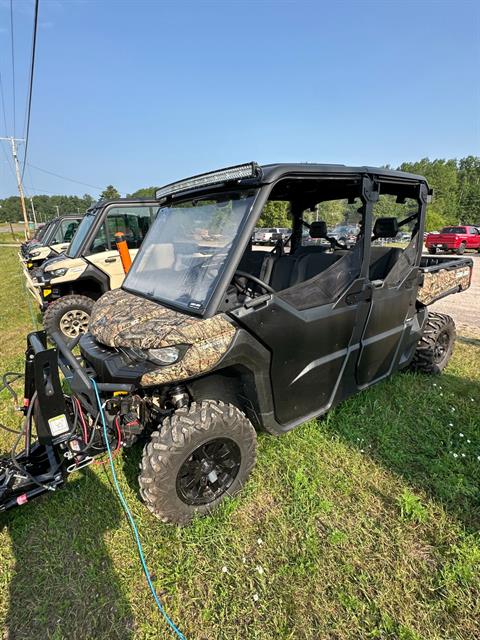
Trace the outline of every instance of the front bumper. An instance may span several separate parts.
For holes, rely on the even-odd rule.
[[[60,297],[61,297],[61,292],[59,288],[52,285],[49,280],[45,280],[43,273],[41,268],[30,271],[28,269],[24,268],[23,272],[25,277],[27,290],[35,300],[43,313],[46,310],[50,303]]]
[[[46,309],[47,304],[43,297],[41,292],[43,285],[35,280],[34,280],[32,276],[32,272],[25,268],[24,267],[23,272],[25,277],[27,290],[33,297],[42,310],[42,311]]]
[[[82,357],[95,371],[97,376],[103,381],[110,383],[118,382],[138,386],[143,375],[150,372],[158,369],[159,365],[148,361],[138,356],[130,350],[108,347],[96,341],[91,334],[87,333],[81,336],[79,344]]]
[[[439,250],[449,251],[458,249],[459,245],[458,246],[447,244],[449,243],[439,243],[433,242],[435,243],[431,243],[427,244],[427,249],[430,248],[441,249]]]

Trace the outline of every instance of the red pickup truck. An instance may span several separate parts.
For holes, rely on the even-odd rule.
[[[443,252],[448,252],[453,251],[460,255],[467,249],[476,250],[480,252],[480,229],[474,226],[452,226],[444,227],[440,233],[429,233],[426,237],[425,243],[429,253],[434,254],[439,250]]]

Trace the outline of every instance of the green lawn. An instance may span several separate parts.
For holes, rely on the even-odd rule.
[[[21,242],[23,242],[24,238],[25,237],[21,234],[15,233],[13,235],[9,232],[10,233],[0,233],[0,244],[17,244],[20,246]]]
[[[153,518],[138,499],[136,477],[140,450],[125,451],[116,462],[120,481],[138,523],[149,565],[166,608],[189,640],[357,639],[471,639],[479,637],[480,603],[479,485],[480,473],[480,338],[460,338],[451,364],[441,378],[402,373],[346,402],[320,422],[313,421],[278,439],[260,435],[257,468],[242,494],[224,505],[219,512],[186,528],[164,525]],[[65,489],[0,516],[0,635],[4,640],[65,639],[91,640],[171,638],[149,594],[126,522],[109,478],[108,469],[99,464],[71,478]],[[0,248],[1,287],[0,292],[0,370],[21,370],[26,337],[33,321],[14,248]],[[0,420],[13,426],[19,424],[4,391],[0,399]],[[5,449],[13,444],[9,435],[1,434],[0,448]]]

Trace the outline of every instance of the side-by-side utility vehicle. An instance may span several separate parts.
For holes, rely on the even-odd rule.
[[[158,213],[121,287],[102,295],[93,307],[89,331],[78,339],[79,355],[74,355],[58,333],[54,334],[55,348],[47,348],[45,332],[30,333],[26,355],[24,425],[10,456],[0,462],[0,504],[4,509],[27,502],[34,496],[63,484],[68,474],[87,465],[109,447],[112,451],[141,440],[145,441],[139,476],[140,493],[149,509],[161,520],[185,524],[196,514],[204,514],[241,488],[255,463],[257,430],[280,435],[305,421],[322,415],[341,401],[407,367],[433,374],[441,372],[450,358],[456,333],[452,318],[428,310],[428,305],[441,297],[469,288],[472,266],[471,259],[422,256],[424,220],[430,190],[422,176],[376,168],[307,164],[279,164],[260,167],[253,163],[212,172],[168,185],[156,191]],[[288,202],[293,234],[272,249],[252,251],[251,234],[268,200]],[[355,245],[348,247],[329,237],[325,221],[307,222],[318,203],[336,199],[347,211],[357,210],[360,230]],[[403,206],[404,215],[398,218],[375,217],[384,197]],[[373,244],[377,239],[394,238],[401,229],[413,234],[407,248]],[[306,227],[312,238],[325,238],[325,244],[304,243]]]
[[[37,225],[31,238],[21,243],[20,248],[21,253],[24,255],[28,252],[29,249],[35,245],[40,244],[52,221],[51,220]]]
[[[59,331],[65,339],[69,340],[86,331],[94,302],[104,293],[120,286],[125,276],[124,266],[116,246],[116,241],[119,234],[123,236],[127,244],[132,259],[136,254],[154,218],[159,206],[158,201],[141,199],[120,199],[99,202],[86,212],[65,254],[45,262],[41,269],[32,274],[26,274],[28,288],[44,313],[44,326],[49,335]]]
[[[19,254],[20,259],[26,270],[32,271],[41,266],[47,259],[52,258],[61,254],[67,250],[81,221],[81,216],[77,215],[68,215],[56,218],[49,223],[48,227],[35,244],[23,245]]]

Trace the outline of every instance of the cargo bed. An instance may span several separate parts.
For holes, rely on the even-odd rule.
[[[423,276],[423,281],[419,288],[417,299],[423,304],[428,305],[438,300],[451,294],[466,290],[470,286],[473,268],[473,259],[465,257],[453,258],[449,256],[445,256],[423,255],[420,264],[420,270]]]

